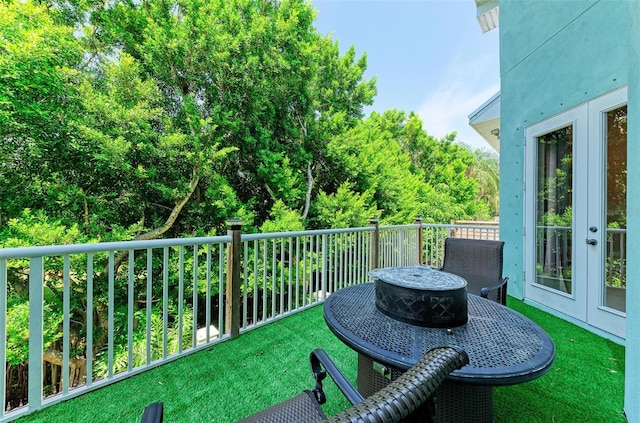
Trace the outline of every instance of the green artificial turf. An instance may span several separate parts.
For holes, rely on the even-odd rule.
[[[496,422],[625,422],[623,411],[624,387],[624,347],[602,338],[563,320],[509,297],[509,307],[527,316],[539,324],[553,339],[556,349],[556,358],[553,366],[547,374],[536,380],[519,385],[496,388],[494,392],[494,409]]]
[[[356,354],[337,340],[327,327],[322,317],[322,306],[314,308],[243,334],[237,339],[225,342],[128,379],[19,419],[17,423],[38,422],[137,422],[146,404],[161,400],[165,407],[165,422],[232,422],[314,386],[308,363],[308,354],[313,348],[323,347],[351,381],[356,379]],[[511,298],[509,306],[533,319],[543,327],[554,340],[557,351],[556,361],[550,371],[539,379],[519,385],[496,388],[494,398],[495,423],[530,422],[625,422],[622,412],[624,380],[624,348]],[[328,402],[323,408],[328,415],[334,414],[348,405],[331,382],[326,382]]]

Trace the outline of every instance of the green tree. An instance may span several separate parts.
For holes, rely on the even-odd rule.
[[[328,194],[321,190],[315,204],[316,223],[318,227],[327,228],[345,228],[362,227],[368,225],[369,219],[380,215],[380,213],[376,208],[369,191],[362,193],[353,191],[352,183],[344,182],[335,193]]]
[[[191,182],[195,195],[186,206],[187,212],[181,219],[184,229],[219,224],[225,219],[214,221],[210,217],[229,216],[246,206],[258,225],[270,217],[270,208],[279,201],[306,218],[313,195],[313,182],[320,174],[329,131],[351,125],[362,116],[362,106],[371,102],[375,90],[373,81],[363,82],[362,77],[366,64],[366,56],[356,62],[353,48],[341,57],[336,43],[319,35],[312,25],[315,15],[314,9],[302,0],[269,1],[243,0],[202,2],[189,0],[184,2],[116,2],[92,14],[92,30],[84,31],[106,52],[116,48],[128,54],[140,63],[142,79],[153,79],[161,90],[165,112],[173,119],[172,127],[194,138],[190,145],[197,151],[214,143],[221,149],[235,149],[226,160],[209,165],[212,175],[205,175],[203,156],[193,166]],[[218,188],[210,183],[222,179],[224,185],[233,189],[235,195],[222,199],[208,197]],[[217,214],[204,212],[212,204],[236,204],[236,209],[226,209]],[[94,57],[108,61],[112,55],[95,53]]]
[[[499,158],[496,154],[487,150],[479,149],[473,149],[474,161],[470,167],[468,172],[469,176],[476,180],[478,184],[478,200],[482,201],[488,205],[490,216],[497,216],[499,213]]]
[[[68,213],[64,207],[68,193],[74,191],[74,187],[65,182],[74,175],[74,165],[79,159],[68,147],[77,140],[73,126],[74,118],[79,112],[79,100],[75,87],[82,58],[82,49],[73,34],[73,28],[55,23],[45,8],[30,2],[13,1],[0,3],[0,163],[0,190],[3,194],[3,200],[0,204],[0,221],[20,215],[23,208],[40,208],[46,205],[51,214],[60,215]]]
[[[104,63],[101,76],[83,84],[82,89],[87,115],[81,132],[91,147],[89,161],[92,172],[86,169],[88,176],[85,191],[100,212],[101,227],[108,227],[108,222],[121,222],[130,226],[138,222],[137,228],[151,227],[135,237],[139,239],[151,239],[161,236],[173,226],[185,205],[194,193],[201,179],[210,175],[217,161],[230,152],[231,148],[221,149],[210,134],[213,130],[207,121],[197,116],[197,109],[192,97],[186,97],[184,107],[194,115],[190,127],[179,127],[162,106],[164,100],[158,87],[153,79],[142,79],[138,63],[130,56],[123,52],[117,61]]]
[[[424,179],[424,175],[419,172],[412,172],[410,155],[403,151],[394,134],[396,122],[392,113],[381,115],[373,112],[370,117],[342,135],[336,136],[328,146],[331,159],[341,171],[335,176],[348,183],[354,193],[365,193],[365,210],[378,210],[382,223],[397,224],[409,222],[420,216],[432,221],[441,221],[442,215],[452,211],[445,203],[449,201],[445,195],[438,194]],[[343,193],[339,196],[348,201],[349,197]]]

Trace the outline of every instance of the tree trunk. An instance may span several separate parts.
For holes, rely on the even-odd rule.
[[[309,211],[312,191],[313,181],[311,162],[309,162],[307,168],[307,177],[308,183],[305,201],[305,206],[302,215],[302,220],[306,219]]]
[[[158,238],[170,229],[177,219],[181,211],[193,194],[199,182],[200,177],[198,171],[194,167],[192,178],[189,185],[189,190],[186,195],[177,201],[172,210],[169,216],[161,227],[156,228],[151,231],[138,235],[134,240],[149,240]],[[124,251],[116,259],[114,267],[114,274],[118,271],[120,265],[128,256],[128,251]]]

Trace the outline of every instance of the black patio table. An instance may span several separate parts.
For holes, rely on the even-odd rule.
[[[366,283],[340,289],[329,296],[324,305],[324,315],[327,325],[340,340],[358,353],[358,389],[365,397],[371,395],[397,377],[418,361],[427,351],[438,346],[456,346],[466,351],[470,359],[469,365],[451,373],[437,393],[438,404],[436,422],[493,422],[493,386],[517,384],[540,377],[551,368],[555,355],[555,347],[550,337],[534,322],[522,315],[498,303],[474,295],[468,294],[468,320],[462,324],[450,327],[428,327],[404,322],[381,312],[376,305],[374,283]],[[440,279],[444,273],[432,269],[425,271],[426,279]]]

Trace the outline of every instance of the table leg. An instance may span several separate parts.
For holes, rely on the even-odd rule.
[[[436,392],[437,403],[435,417],[436,423],[493,423],[493,386],[460,383],[451,381],[445,381]],[[401,375],[402,371],[396,368],[385,366],[389,372],[386,376],[380,371],[381,366],[368,357],[362,354],[358,354],[358,367],[357,386],[359,391],[363,396],[367,397],[373,394]]]
[[[436,423],[452,422],[485,423],[493,423],[493,386],[479,385],[449,381],[445,381],[440,387],[437,392]]]

